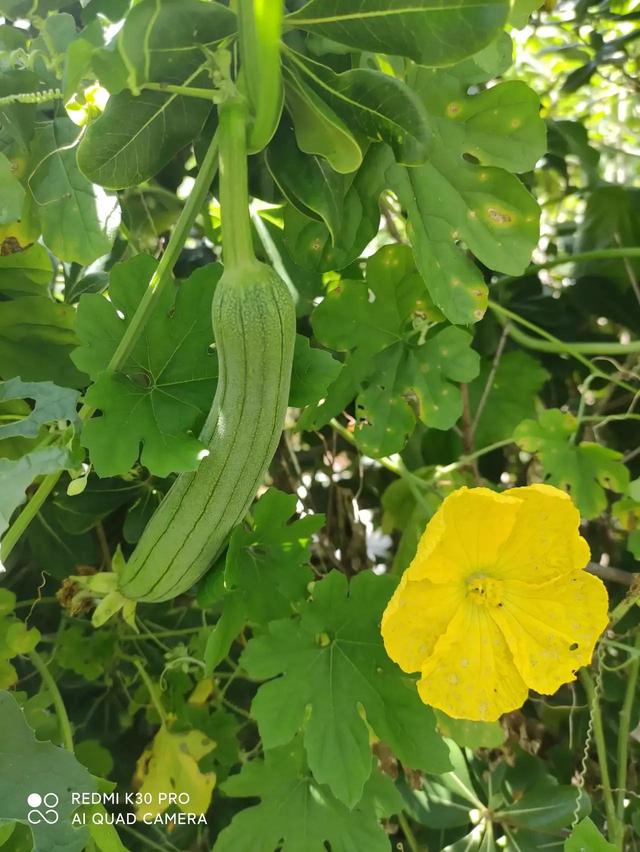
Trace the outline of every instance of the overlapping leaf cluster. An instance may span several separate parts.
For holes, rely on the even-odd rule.
[[[280,121],[271,142],[250,161],[256,250],[288,279],[297,294],[298,330],[287,427],[263,494],[230,538],[226,551],[192,595],[93,630],[88,613],[97,603],[77,582],[90,575],[95,588],[138,538],[176,473],[195,468],[203,448],[198,436],[215,392],[217,369],[209,306],[220,272],[220,214],[215,180],[152,312],[144,314],[166,263],[157,264],[217,126],[217,106],[240,59],[234,4],[212,0],[90,0],[0,0],[0,523],[2,536],[28,498],[37,509],[6,567],[17,594],[0,590],[0,686],[14,689],[42,632],[50,681],[28,673],[15,696],[0,694],[0,847],[80,850],[90,841],[86,830],[70,828],[69,789],[92,791],[102,773],[148,793],[188,791],[209,822],[208,835],[180,829],[169,837],[139,825],[126,838],[132,849],[209,844],[218,852],[384,851],[395,845],[471,850],[560,848],[606,850],[616,821],[599,807],[606,780],[593,760],[578,766],[574,753],[591,728],[587,694],[537,698],[500,725],[453,720],[421,704],[412,681],[387,659],[379,634],[380,617],[400,572],[444,496],[462,485],[502,486],[545,480],[569,491],[582,513],[594,560],[619,563],[624,583],[639,553],[640,496],[636,446],[638,228],[631,114],[603,169],[596,149],[609,119],[575,96],[602,64],[632,79],[634,31],[607,40],[598,28],[634,26],[632,4],[582,4],[557,4],[594,28],[588,45],[581,30],[564,43],[569,23],[554,18],[554,37],[536,35],[537,0],[316,0],[287,2],[281,55],[284,90]],[[619,637],[605,639],[602,670],[603,738],[619,772],[638,758],[631,732],[638,722],[633,693],[637,612],[631,607]],[[61,822],[28,827],[25,801],[40,782],[61,795]],[[561,107],[553,79],[535,78],[552,54],[574,98]],[[91,842],[103,852],[124,849],[114,828],[91,826]],[[533,25],[517,38],[522,80],[509,71],[514,46],[504,24],[522,28],[534,11]],[[638,806],[622,782],[615,794],[627,823],[640,825]],[[539,236],[539,199],[544,202],[544,269],[527,268]],[[572,782],[587,766],[594,811]],[[555,272],[556,255],[572,252],[582,259]],[[73,736],[77,758],[52,744]],[[127,350],[116,371],[109,368],[124,341]],[[43,485],[63,474],[42,504]],[[604,124],[588,136],[583,120]]]

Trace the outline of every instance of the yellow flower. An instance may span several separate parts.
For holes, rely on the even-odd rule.
[[[417,687],[423,702],[446,712],[450,717],[489,722],[525,703],[529,689],[552,695],[562,684],[575,679],[576,670],[590,661],[597,639],[607,625],[608,597],[602,581],[584,571],[591,555],[587,544],[578,531],[579,513],[566,493],[548,485],[535,485],[497,493],[485,488],[461,488],[448,496],[430,521],[418,545],[417,552],[383,614],[381,630],[388,655],[406,671],[422,673]]]

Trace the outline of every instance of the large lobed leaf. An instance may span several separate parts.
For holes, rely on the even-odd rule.
[[[515,439],[523,450],[538,454],[547,481],[570,492],[582,515],[588,519],[595,518],[605,510],[607,503],[605,488],[624,494],[629,483],[629,471],[622,461],[622,454],[610,448],[591,442],[574,442],[573,438],[578,425],[574,416],[556,409],[549,409],[542,412],[537,420],[524,420],[515,431]]]
[[[77,332],[82,344],[73,354],[74,362],[91,375],[94,381],[87,394],[86,401],[103,413],[93,418],[84,427],[82,440],[100,477],[126,473],[138,460],[157,475],[165,476],[174,471],[194,469],[203,446],[196,437],[213,400],[218,363],[209,348],[213,338],[210,315],[211,298],[221,270],[214,266],[202,267],[174,290],[167,287],[120,373],[104,372],[138,305],[148,287],[156,265],[151,256],[139,255],[112,269],[108,301],[102,295],[88,294],[81,297],[77,320]]]
[[[228,796],[261,798],[260,804],[246,808],[236,815],[229,826],[220,833],[213,852],[271,852],[275,849],[289,852],[325,852],[329,843],[332,852],[389,852],[389,841],[378,820],[401,810],[402,802],[390,779],[375,771],[367,783],[361,800],[351,810],[315,780],[306,767],[301,743],[297,741],[291,745],[268,751],[263,760],[245,764],[240,774],[232,777],[221,786]]]
[[[314,586],[312,599],[302,607],[299,623],[289,619],[271,622],[268,634],[251,639],[242,658],[242,663],[252,677],[273,679],[260,687],[252,705],[252,714],[257,720],[265,748],[270,749],[287,744],[302,729],[309,765],[317,782],[328,785],[334,796],[352,808],[361,798],[365,784],[371,773],[371,753],[369,727],[390,746],[399,759],[408,766],[437,772],[449,769],[448,748],[436,733],[434,712],[420,701],[414,685],[389,659],[383,647],[379,629],[380,618],[393,588],[393,579],[366,572],[355,576],[349,585],[344,575],[335,571]]]
[[[349,353],[342,371],[330,386],[323,402],[305,412],[299,424],[301,428],[317,428],[343,409],[357,393],[356,406],[358,421],[354,436],[366,454],[377,457],[401,450],[416,424],[416,413],[424,423],[438,429],[449,429],[463,412],[460,391],[452,382],[473,380],[479,371],[479,356],[470,348],[471,336],[459,328],[436,326],[424,337],[419,328],[431,309],[422,278],[415,272],[410,248],[397,245],[383,247],[367,264],[366,281],[341,281],[315,310],[311,320],[318,340],[329,347]]]

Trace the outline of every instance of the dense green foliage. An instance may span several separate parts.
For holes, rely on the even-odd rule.
[[[640,4],[635,0],[309,0],[237,0],[0,0],[0,780],[1,852],[190,850],[224,852],[441,852],[640,850],[640,669],[639,560],[640,198],[638,119]],[[524,707],[491,724],[452,719],[420,702],[413,680],[385,655],[380,616],[426,525],[446,495],[464,484],[501,489],[544,480],[569,491],[580,511],[595,573],[607,582],[612,618],[591,666],[553,696],[531,695]],[[247,491],[234,510],[242,519],[182,588],[173,586],[171,549],[164,547],[149,569],[163,579],[163,604],[134,603],[121,593],[137,544],[166,521],[149,522],[174,482],[194,477],[207,448],[214,464],[230,421],[242,456],[254,462],[255,436],[270,434],[252,475],[258,478],[279,434],[292,342],[239,322],[251,309],[219,312],[214,340],[210,305],[233,265],[228,173],[218,177],[219,113],[239,89],[249,108],[250,254],[274,268],[295,300],[297,325],[287,420],[273,461],[246,516]],[[223,333],[248,381],[233,380],[232,419],[218,417],[219,436],[203,429],[217,389]],[[56,794],[58,821],[31,819],[33,795]],[[269,402],[277,361],[279,402]],[[167,793],[188,794],[190,802],[160,800]],[[270,308],[249,298],[261,321]]]

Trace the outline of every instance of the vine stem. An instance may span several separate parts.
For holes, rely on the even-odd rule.
[[[632,659],[627,672],[627,684],[623,704],[619,714],[619,725],[617,749],[617,804],[616,811],[619,824],[624,825],[624,805],[627,782],[628,764],[628,748],[632,710],[640,671],[640,653]],[[640,631],[635,636],[634,648],[640,652]]]
[[[72,730],[71,725],[61,693],[53,677],[46,664],[38,652],[34,650],[29,654],[29,659],[40,675],[43,683],[50,693],[56,713],[64,746],[69,751],[73,753],[74,749]]]
[[[588,251],[567,255],[561,255],[540,263],[532,264],[519,276],[507,276],[497,279],[496,284],[507,284],[543,270],[550,269],[566,264],[584,261],[621,259],[628,258],[640,258],[640,247],[615,247]]]
[[[388,457],[374,459],[381,465],[396,475],[407,480],[411,479],[415,484],[419,484],[423,488],[428,488],[431,484],[442,476],[446,475],[466,466],[477,459],[485,455],[514,443],[511,439],[504,439],[479,449],[470,454],[461,456],[457,461],[445,466],[438,466],[432,477],[425,479],[408,470],[402,463],[398,464]],[[353,446],[358,446],[355,437],[347,428],[333,417],[328,424]]]
[[[545,340],[539,340],[528,335],[513,326],[501,321],[511,337],[518,342],[527,347],[539,351],[554,353],[566,353],[574,356],[592,370],[596,370],[596,375],[605,376],[586,358],[579,357],[585,355],[632,354],[640,351],[640,341],[634,341],[627,343],[601,341],[597,342],[564,342],[517,314],[490,299],[489,307],[497,314],[521,324],[545,338]]]
[[[412,852],[419,852],[419,847],[417,841],[406,816],[402,810],[398,814],[398,820],[408,846]]]
[[[591,710],[591,716],[593,728],[593,737],[595,742],[601,778],[604,803],[608,827],[608,833],[611,840],[618,849],[622,850],[621,841],[621,827],[617,817],[610,779],[606,745],[599,699],[593,679],[587,669],[583,668],[580,672],[580,679],[585,690]]]
[[[634,580],[628,593],[617,605],[610,614],[610,625],[613,626],[619,621],[632,609],[634,605],[640,604],[640,574],[634,574]]]
[[[106,371],[113,373],[122,368],[138,340],[140,335],[153,312],[163,291],[172,281],[172,271],[195,219],[203,204],[218,167],[218,139],[216,133],[212,139],[195,181],[192,191],[187,199],[156,270],[151,278],[147,289],[106,367]],[[6,532],[1,544],[0,561],[5,561],[54,488],[62,474],[61,470],[43,477],[34,495]],[[92,415],[96,409],[86,404],[80,409],[79,417],[85,423]]]
[[[144,666],[138,658],[134,657],[123,656],[123,658],[129,661],[137,670],[149,693],[151,701],[159,716],[163,727],[167,728],[167,716],[164,708],[162,704],[155,685],[151,679]]]
[[[248,175],[246,134],[247,120],[247,108],[245,99],[239,94],[230,98],[221,105],[219,111],[219,130],[220,150],[219,155],[220,177],[220,200],[222,211],[222,231],[223,257],[225,269],[237,268],[255,262],[255,258],[249,213]]]

